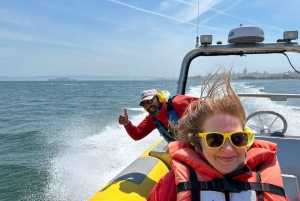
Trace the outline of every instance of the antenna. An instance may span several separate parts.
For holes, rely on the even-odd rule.
[[[199,23],[199,0],[198,1],[198,14],[197,19],[198,17],[197,22],[197,32],[196,43],[195,47],[198,48],[199,46],[199,37],[198,33]]]

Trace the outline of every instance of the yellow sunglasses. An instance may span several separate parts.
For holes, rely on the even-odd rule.
[[[238,148],[251,145],[253,143],[254,139],[254,137],[252,131],[249,129],[244,130],[246,131],[238,131],[227,133],[216,132],[212,132],[198,133],[199,138],[200,137],[203,137],[205,140],[206,145],[211,148],[219,148],[223,146],[227,138],[228,138],[231,143],[233,146]]]

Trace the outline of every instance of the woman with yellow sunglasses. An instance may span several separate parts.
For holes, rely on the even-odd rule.
[[[148,197],[148,201],[195,200],[208,201],[236,201],[240,200],[247,201],[279,201],[288,200],[284,190],[281,175],[281,170],[277,160],[276,153],[277,145],[270,142],[259,140],[254,140],[254,136],[250,129],[246,125],[246,112],[239,98],[230,85],[230,73],[220,68],[214,75],[204,80],[201,91],[200,101],[191,103],[175,128],[177,132],[177,141],[169,143],[169,151],[171,155],[171,164],[172,170],[161,179],[154,188]],[[210,80],[216,80],[213,84]]]

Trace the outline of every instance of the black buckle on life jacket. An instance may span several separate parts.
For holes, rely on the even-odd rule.
[[[237,189],[237,185],[236,185],[235,181],[231,180],[227,180],[218,178],[214,178],[213,180],[212,178],[212,185],[214,190],[219,191],[236,192],[241,192],[241,190]]]

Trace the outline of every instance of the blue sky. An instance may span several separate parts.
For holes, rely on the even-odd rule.
[[[141,76],[178,77],[182,60],[186,53],[195,48],[195,36],[203,34],[213,34],[214,43],[221,41],[226,44],[229,31],[241,24],[259,26],[265,31],[265,42],[274,42],[278,39],[283,37],[283,30],[300,30],[300,0],[285,1],[281,0],[264,1],[258,0],[238,0],[232,1],[226,0],[199,0],[199,21],[197,30],[198,14],[198,0],[62,0],[25,0],[0,0],[0,76],[60,76],[69,75],[92,76]],[[203,67],[193,70],[190,75],[200,74],[205,76],[207,69],[216,65],[235,66],[235,72],[242,72],[245,67],[250,71],[266,71],[274,73],[292,70],[284,56],[278,56],[267,61],[261,58],[240,61],[238,57],[225,60],[215,59],[208,62],[202,62]],[[300,56],[293,54],[290,58],[296,68],[300,70]],[[264,68],[256,63],[267,64]]]

